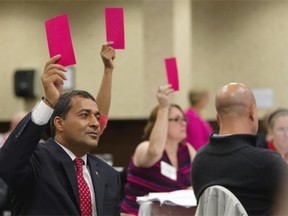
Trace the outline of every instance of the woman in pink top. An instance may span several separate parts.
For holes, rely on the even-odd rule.
[[[189,99],[191,107],[190,108],[186,110],[185,114],[188,119],[187,128],[187,141],[197,150],[204,145],[208,143],[210,134],[214,131],[207,121],[204,120],[201,116],[201,112],[206,106],[208,102],[208,91],[192,90],[189,93]]]

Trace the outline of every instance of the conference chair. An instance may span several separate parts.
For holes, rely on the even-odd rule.
[[[205,189],[199,200],[196,211],[195,216],[248,216],[247,212],[246,211],[243,206],[234,194],[226,188],[222,186],[216,185],[215,186],[211,186]]]

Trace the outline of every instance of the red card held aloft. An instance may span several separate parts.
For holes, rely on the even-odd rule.
[[[180,90],[179,89],[179,87],[178,72],[177,67],[176,58],[167,58],[165,59],[166,71],[168,83],[172,85],[172,88],[176,91]]]
[[[76,62],[72,42],[69,25],[68,18],[67,14],[63,14],[48,20],[45,23],[46,33],[48,45],[49,50],[50,58],[58,54],[61,54],[61,57],[57,63],[63,65],[63,66],[67,66],[76,64]]]
[[[106,32],[106,40],[109,41],[113,41],[112,47],[115,49],[123,49],[125,48],[125,44],[124,25],[124,21],[123,8],[105,8],[105,12]]]

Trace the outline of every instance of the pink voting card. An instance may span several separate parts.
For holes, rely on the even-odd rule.
[[[176,59],[174,58],[166,58],[165,60],[166,68],[168,83],[172,85],[172,88],[176,91],[180,90],[179,89],[178,73],[177,68]]]
[[[50,58],[58,54],[61,54],[61,57],[57,63],[63,65],[63,66],[67,66],[76,64],[76,63],[72,41],[70,31],[67,14],[63,14],[48,20],[45,22],[46,32],[50,57]]]
[[[106,40],[109,41],[113,41],[113,43],[112,47],[115,49],[123,49],[125,48],[124,29],[124,21],[123,8],[105,8],[105,12],[106,30]]]

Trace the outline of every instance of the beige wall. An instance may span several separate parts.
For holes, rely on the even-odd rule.
[[[71,32],[77,61],[76,70],[76,88],[87,90],[95,94],[98,88],[103,69],[102,63],[99,54],[101,45],[105,40],[104,7],[124,7],[125,15],[125,27],[126,49],[117,51],[116,66],[113,83],[113,94],[111,110],[111,118],[145,118],[156,104],[155,91],[158,85],[166,83],[166,79],[164,63],[164,58],[175,56],[174,38],[179,34],[174,32],[175,19],[182,20],[181,24],[190,23],[191,18],[186,16],[176,17],[181,13],[178,9],[174,9],[174,1],[63,1],[14,1],[12,2],[0,2],[0,42],[1,46],[0,53],[1,72],[2,76],[0,83],[0,98],[5,102],[0,105],[0,121],[9,120],[13,113],[22,109],[31,109],[35,101],[25,101],[21,98],[15,98],[13,90],[13,76],[16,69],[36,68],[41,75],[44,64],[49,59],[44,26],[45,20],[62,13],[68,13]],[[183,63],[187,64],[189,50],[182,53],[180,52],[179,57],[184,58]],[[189,27],[182,36],[185,40],[189,40]],[[185,14],[190,12],[189,1],[182,1],[187,6]],[[180,98],[181,94],[176,93],[175,98]],[[188,66],[185,73],[191,70]],[[182,44],[176,44],[183,49]],[[183,46],[187,44],[183,39]],[[186,95],[184,101],[186,102]]]
[[[13,91],[13,74],[15,69],[20,68],[36,68],[41,74],[45,63],[49,59],[44,24],[45,20],[62,13],[68,13],[72,37],[77,61],[76,70],[76,89],[84,89],[96,94],[103,72],[103,66],[99,55],[101,46],[105,41],[104,8],[108,6],[121,6],[125,8],[125,24],[127,29],[126,34],[127,46],[125,50],[117,52],[116,67],[114,77],[112,112],[114,116],[125,117],[129,115],[132,117],[142,115],[142,100],[137,99],[138,93],[141,97],[143,88],[141,82],[143,73],[142,60],[142,43],[138,43],[142,40],[141,2],[133,3],[134,2],[114,4],[116,3],[74,2],[53,1],[47,2],[0,2],[0,25],[1,33],[0,38],[1,50],[0,54],[1,68],[1,73],[5,75],[5,79],[1,79],[1,89],[0,96],[7,102],[1,105],[0,119],[3,120],[10,117],[14,112],[21,108],[25,109],[27,104],[23,102],[23,99],[14,98]],[[138,106],[140,109],[131,109]]]
[[[165,69],[163,59],[167,57],[176,56],[178,65],[181,91],[176,93],[172,99],[184,108],[188,106],[186,95],[190,87],[205,87],[210,91],[211,99],[208,107],[204,113],[204,118],[215,119],[213,100],[216,90],[221,86],[232,81],[244,82],[251,87],[269,87],[273,89],[275,94],[275,107],[284,106],[288,107],[286,98],[288,75],[288,48],[288,1],[200,1],[180,0],[94,1],[23,1],[0,1],[0,63],[1,67],[0,92],[1,103],[0,108],[0,121],[5,121],[10,119],[14,112],[23,109],[30,109],[35,101],[25,101],[14,97],[13,86],[13,76],[16,69],[36,68],[40,74],[45,63],[49,59],[44,24],[45,20],[62,13],[68,13],[77,63],[76,68],[76,88],[87,90],[95,94],[98,88],[103,69],[99,53],[101,45],[105,40],[104,7],[124,7],[125,13],[125,27],[126,49],[117,51],[116,68],[114,73],[111,118],[145,118],[156,104],[155,93],[157,86],[166,82]],[[268,110],[259,110],[260,117]]]
[[[207,86],[212,96],[214,96],[217,89],[226,83],[234,81],[246,83],[252,88],[256,87],[263,88],[267,87],[273,89],[274,93],[274,108],[282,106],[288,107],[287,93],[288,91],[288,24],[288,1],[215,1],[211,2],[207,1],[195,1],[192,8],[193,32],[193,69],[192,76],[193,84],[199,86]],[[213,118],[215,115],[213,104],[211,104],[205,113],[207,118]],[[261,117],[269,110],[265,109],[259,109],[259,116]]]

